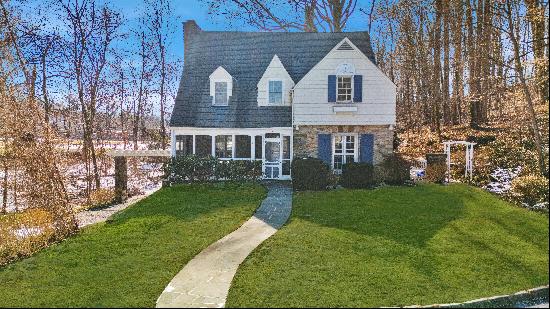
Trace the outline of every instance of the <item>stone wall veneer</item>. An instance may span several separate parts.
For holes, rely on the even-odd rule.
[[[393,130],[390,130],[387,125],[382,126],[362,125],[300,125],[297,130],[294,126],[293,141],[294,157],[317,157],[317,138],[318,134],[347,133],[356,133],[360,136],[362,134],[374,134],[374,165],[378,164],[382,162],[384,156],[393,153]]]

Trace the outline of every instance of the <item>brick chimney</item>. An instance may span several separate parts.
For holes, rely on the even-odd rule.
[[[195,21],[196,20],[188,20],[183,23],[184,45],[184,63],[185,61],[186,56],[187,58],[187,52],[192,41],[194,36],[202,30]]]

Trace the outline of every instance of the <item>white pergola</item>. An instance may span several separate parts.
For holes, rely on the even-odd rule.
[[[473,173],[473,169],[474,147],[475,143],[464,141],[447,141],[443,142],[444,146],[444,152],[447,156],[447,171],[448,179],[450,179],[451,159],[451,147],[455,145],[466,145],[465,159],[466,157],[465,170],[465,177],[470,177],[472,180]]]

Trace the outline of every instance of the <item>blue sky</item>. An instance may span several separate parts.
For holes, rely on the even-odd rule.
[[[172,20],[176,27],[176,32],[169,48],[169,54],[177,59],[183,59],[183,33],[181,25],[184,21],[192,19],[196,20],[200,27],[205,30],[211,30],[222,31],[226,30],[249,31],[258,31],[253,27],[246,25],[234,26],[230,27],[224,18],[208,14],[208,6],[205,1],[193,0],[175,0],[171,3],[173,11],[171,15]],[[139,14],[139,6],[142,1],[128,0],[109,1],[110,5],[119,9],[131,23],[132,20],[137,21]],[[345,31],[367,30],[367,20],[366,15],[358,11],[360,7],[368,7],[368,0],[359,0],[357,6],[357,8],[354,14],[350,19]]]

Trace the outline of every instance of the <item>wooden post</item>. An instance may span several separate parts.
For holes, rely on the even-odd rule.
[[[127,186],[127,178],[128,180],[127,171],[127,161],[126,157],[122,156],[114,156],[115,164],[115,203],[121,203],[126,201],[128,197]]]

